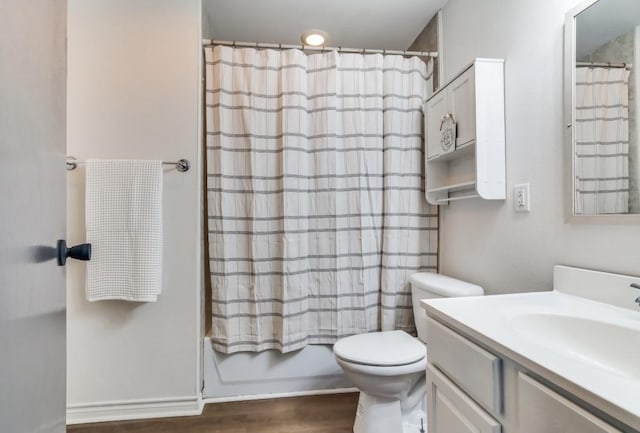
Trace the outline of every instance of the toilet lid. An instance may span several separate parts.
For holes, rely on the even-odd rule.
[[[334,352],[336,356],[346,361],[361,364],[377,366],[397,366],[410,364],[422,360],[426,355],[426,348],[424,344],[404,331],[386,331],[384,332],[376,332],[351,336],[339,340],[334,346]]]

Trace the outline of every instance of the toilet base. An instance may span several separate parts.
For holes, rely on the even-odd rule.
[[[353,428],[353,433],[388,433],[392,432],[405,433],[420,433],[423,425],[426,432],[426,412],[423,410],[424,404],[419,404],[409,412],[404,414],[402,412],[400,401],[396,399],[387,399],[370,395],[364,392],[360,392],[356,416]]]

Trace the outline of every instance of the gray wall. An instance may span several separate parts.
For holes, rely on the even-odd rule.
[[[438,52],[438,15],[436,14],[427,24],[408,49],[411,51],[423,51]],[[436,57],[434,60],[433,71],[433,90],[437,89],[440,84],[440,74],[439,72],[440,58]]]
[[[443,273],[482,285],[490,294],[551,289],[553,264],[565,264],[636,275],[640,275],[640,225],[601,225],[567,224],[565,220],[565,183],[563,153],[563,26],[566,12],[578,4],[580,0],[540,0],[533,2],[521,0],[450,0],[444,8],[443,23],[444,41],[444,81],[448,80],[476,57],[506,58],[506,111],[508,200],[501,202],[489,202],[476,199],[456,202],[443,209],[441,225],[441,269]],[[512,190],[514,184],[530,182],[532,211],[528,214],[516,214],[513,210]]]

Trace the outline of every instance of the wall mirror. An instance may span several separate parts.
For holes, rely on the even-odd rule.
[[[588,0],[568,13],[565,28],[565,117],[567,129],[566,137],[568,156],[567,161],[571,161],[569,187],[570,202],[569,219],[573,222],[633,222],[640,223],[640,149],[639,145],[640,85],[640,0]]]

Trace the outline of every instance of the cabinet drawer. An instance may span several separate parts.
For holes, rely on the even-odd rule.
[[[427,369],[427,409],[428,433],[501,433],[501,425],[474,402],[433,366],[429,365]]]
[[[427,339],[428,361],[439,368],[474,399],[486,408],[496,414],[500,414],[502,410],[502,360],[432,319],[428,318],[427,322],[428,330]]]
[[[558,394],[520,371],[518,379],[519,409],[519,433],[546,433],[551,432],[574,433],[622,433],[621,431],[611,426]]]

